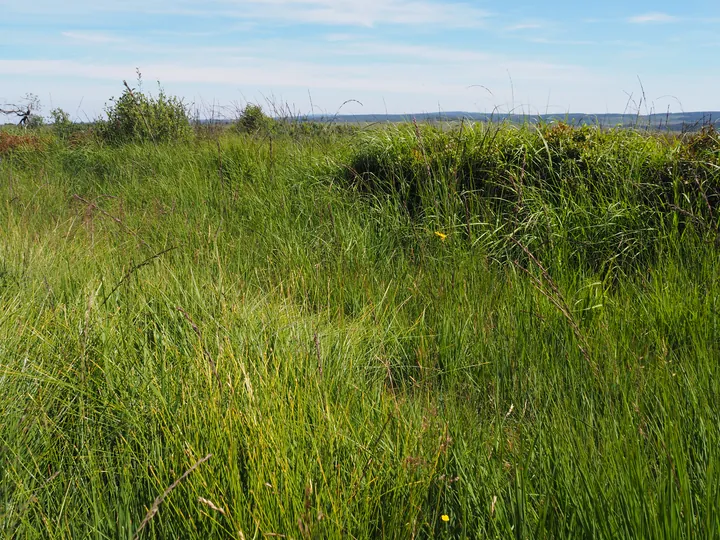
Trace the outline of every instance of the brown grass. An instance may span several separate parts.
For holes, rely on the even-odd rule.
[[[4,132],[0,132],[0,154],[6,154],[19,149],[24,149],[41,150],[43,146],[41,139],[33,135],[16,135]]]

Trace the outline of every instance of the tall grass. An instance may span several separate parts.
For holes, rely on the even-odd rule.
[[[623,131],[470,125],[452,131],[409,125],[334,137],[228,136],[176,145],[130,145],[108,148],[89,140],[74,144],[53,140],[7,149],[0,164],[0,527],[8,538],[133,538],[288,537],[707,538],[720,536],[720,266],[717,247],[720,144],[712,131],[685,140]]]

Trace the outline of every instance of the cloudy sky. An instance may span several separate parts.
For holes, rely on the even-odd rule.
[[[45,113],[60,106],[79,119],[98,117],[109,98],[121,94],[123,78],[133,83],[136,67],[142,71],[145,89],[155,93],[159,79],[167,92],[207,110],[252,102],[284,104],[299,113],[401,113],[447,111],[542,113],[583,112],[605,113],[632,110],[674,111],[720,110],[720,2],[716,0],[652,0],[579,2],[575,0],[516,1],[364,0],[68,0],[0,0],[0,103],[16,102],[29,92],[39,95]],[[644,88],[646,102],[639,103]]]

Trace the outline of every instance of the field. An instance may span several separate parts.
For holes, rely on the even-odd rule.
[[[467,124],[452,129],[408,124],[358,129],[333,127],[241,134],[200,129],[183,143],[108,144],[82,131],[63,137],[51,130],[4,132],[0,137],[0,529],[6,538],[708,538],[720,536],[720,136],[712,128],[686,135],[551,125],[524,126]]]

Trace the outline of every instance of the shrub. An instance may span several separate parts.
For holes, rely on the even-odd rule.
[[[68,113],[60,108],[55,108],[50,113],[50,117],[52,121],[52,127],[53,131],[58,138],[66,140],[73,130],[73,124]]]
[[[263,112],[262,107],[256,104],[248,103],[242,111],[240,116],[234,126],[236,130],[241,133],[255,133],[262,132],[266,133],[272,131],[275,123],[274,120]]]
[[[166,95],[161,86],[156,97],[143,93],[141,87],[141,77],[138,72],[138,89],[133,89],[125,82],[125,90],[119,99],[111,98],[113,105],[106,108],[107,120],[100,123],[98,132],[101,138],[107,142],[115,144],[121,144],[133,142],[152,142],[156,143],[188,140],[192,132],[186,105],[179,98]]]
[[[37,114],[30,114],[27,118],[25,126],[30,129],[38,129],[44,125],[44,119],[41,115]]]

